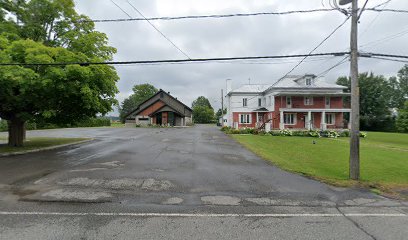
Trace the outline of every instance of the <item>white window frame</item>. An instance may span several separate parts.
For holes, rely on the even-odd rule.
[[[327,122],[324,122],[328,125],[335,125],[335,113],[326,113],[325,116],[325,121]],[[329,123],[329,117],[330,115],[330,120],[331,120]]]
[[[262,98],[258,98],[258,107],[261,107],[262,105]]]
[[[326,108],[330,108],[331,102],[331,97],[327,96],[325,98],[325,106]]]
[[[242,124],[251,124],[252,122],[252,115],[250,114],[239,114],[239,123]]]
[[[304,105],[307,106],[313,105],[313,97],[304,97]],[[310,101],[308,103],[306,99],[309,99]]]
[[[248,105],[248,99],[247,98],[243,98],[243,107],[247,107]]]
[[[292,97],[290,96],[286,96],[286,104],[287,108],[291,108],[292,106]],[[290,102],[290,104],[287,103]]]
[[[284,113],[284,125],[296,125],[297,121],[297,114],[295,113]],[[289,123],[286,121],[290,119],[285,116],[289,116],[292,115],[292,123]]]
[[[306,84],[307,86],[311,86],[312,84],[312,79],[310,78],[306,78],[305,82],[306,80]]]
[[[269,106],[272,106],[272,96],[269,96]]]

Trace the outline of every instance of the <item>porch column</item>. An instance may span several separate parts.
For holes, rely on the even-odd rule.
[[[311,111],[308,111],[308,123],[307,124],[309,132],[312,128],[312,127],[311,124],[312,126],[311,122],[312,124],[311,117]]]
[[[325,113],[327,112],[323,111],[322,113],[321,122],[321,130],[324,130],[322,131],[326,130],[326,120]]]
[[[258,124],[259,115],[257,111],[256,114],[256,120],[255,127],[258,128],[259,128],[259,122]]]
[[[279,126],[280,130],[283,130],[284,128],[284,112],[282,111],[280,111],[280,119]]]

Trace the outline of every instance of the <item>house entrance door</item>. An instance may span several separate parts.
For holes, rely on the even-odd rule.
[[[156,116],[156,124],[158,125],[162,125],[162,113],[158,113]]]

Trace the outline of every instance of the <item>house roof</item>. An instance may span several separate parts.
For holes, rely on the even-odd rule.
[[[156,94],[151,97],[147,99],[143,102],[141,103],[134,109],[127,114],[126,113],[125,118],[127,118],[132,114],[137,113],[142,111],[148,107],[150,106],[150,105],[143,107],[142,106],[146,103],[152,99],[157,97],[158,95],[162,94],[162,93],[166,95],[178,103],[182,105],[187,109],[192,112],[192,109],[180,101],[176,98],[170,95],[170,93],[163,91],[165,90],[160,89]],[[167,104],[166,101],[165,103]],[[162,99],[161,101],[163,101]],[[155,102],[157,102],[156,100]]]
[[[324,78],[319,78],[314,75],[308,74],[304,75],[290,75],[284,78],[277,81],[273,84],[247,84],[240,87],[229,92],[228,94],[237,93],[256,93],[260,94],[260,93],[264,94],[270,91],[273,91],[279,89],[295,89],[300,91],[315,90],[321,89],[340,90],[346,89],[346,87],[337,84],[331,83],[326,82]],[[311,85],[306,85],[301,81],[307,77],[312,77],[314,80]]]
[[[321,88],[329,88],[342,89],[346,89],[346,87],[332,83],[330,83],[326,82],[323,78],[316,78],[312,83],[312,85],[307,86],[298,81],[301,79],[292,77],[290,78],[285,78],[272,85],[271,88],[300,88],[304,89]]]
[[[243,85],[240,87],[231,91],[230,93],[261,93],[268,89],[271,85],[269,84],[245,84],[247,85]]]

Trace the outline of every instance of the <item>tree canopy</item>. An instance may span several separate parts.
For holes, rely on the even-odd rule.
[[[214,110],[210,103],[208,99],[203,96],[201,96],[194,100],[192,104],[193,116],[193,121],[196,123],[211,123],[214,119]]]
[[[400,109],[396,122],[396,126],[398,131],[408,133],[408,100],[404,102],[404,107]]]
[[[402,108],[404,104],[407,92],[408,66],[406,66],[400,70],[397,77],[391,77],[387,79],[383,76],[375,75],[372,73],[363,73],[359,74],[360,98],[360,102],[361,128],[364,130],[381,130],[388,131],[395,130],[394,125],[394,118],[392,115],[392,110]],[[337,80],[337,84],[342,85],[347,87],[346,92],[350,92],[350,78],[346,77],[341,77]],[[344,102],[349,103],[350,98],[346,98]]]
[[[9,146],[22,146],[23,127],[26,120],[44,120],[48,122],[67,123],[110,112],[113,104],[118,104],[114,97],[118,91],[115,85],[119,78],[114,68],[107,65],[91,65],[87,66],[73,65],[51,66],[0,66],[0,117],[9,121]],[[108,40],[105,34],[95,31],[93,22],[80,22],[88,17],[75,13],[73,0],[33,0],[29,1],[1,1],[0,25],[7,28],[0,28],[0,63],[58,63],[81,62],[104,61],[111,60],[116,49],[107,45]],[[13,15],[14,18],[5,19],[6,15]]]
[[[133,110],[140,104],[151,97],[158,92],[158,88],[157,90],[153,85],[149,84],[138,84],[140,85],[135,85],[133,88],[133,94],[131,95],[123,101],[119,109],[120,114],[120,118],[122,122],[125,122],[125,116]]]

